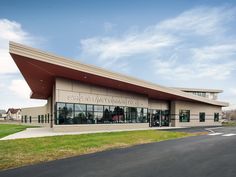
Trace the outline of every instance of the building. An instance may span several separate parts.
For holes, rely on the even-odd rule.
[[[17,108],[18,109],[13,108],[9,108],[6,114],[6,119],[13,120],[21,120],[21,109]]]
[[[54,130],[61,130],[68,131],[76,129],[83,130],[92,130],[141,127],[156,126],[213,126],[220,125],[221,113],[221,108],[229,104],[216,100],[216,94],[222,91],[203,89],[191,89],[171,88],[162,86],[124,75],[93,66],[85,64],[47,53],[18,43],[10,42],[10,54],[21,72],[32,91],[31,96],[32,99],[43,99],[47,100],[47,104],[43,107],[22,109],[22,118],[26,120],[33,116],[38,123],[50,123]],[[214,94],[214,96],[206,96],[210,94]]]
[[[179,88],[178,89],[177,87],[173,89],[177,89],[188,93],[192,93],[192,94],[204,97],[209,99],[216,100],[218,99],[218,94],[223,92],[223,90],[213,89],[205,89],[189,88]]]
[[[0,120],[5,120],[7,115],[5,110],[0,110]]]

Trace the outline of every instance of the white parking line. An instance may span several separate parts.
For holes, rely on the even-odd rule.
[[[231,133],[229,134],[225,134],[221,136],[227,136],[227,137],[231,136],[235,136],[236,134]]]
[[[212,136],[224,134],[222,133],[210,133],[212,134],[207,134]]]
[[[214,131],[215,129],[219,129],[223,127],[214,127],[212,128],[206,128],[204,129],[212,133],[216,133]]]

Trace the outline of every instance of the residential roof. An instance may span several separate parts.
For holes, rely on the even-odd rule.
[[[9,108],[7,112],[7,113],[10,112],[11,114],[15,114],[22,109],[16,108],[18,109],[13,108]]]
[[[46,99],[52,95],[52,91],[55,80],[55,78],[59,77],[67,79],[75,80],[86,83],[121,90],[146,95],[150,98],[164,100],[178,100],[200,102],[213,105],[222,106],[228,106],[229,103],[212,100],[202,97],[187,93],[177,89],[166,87],[132,77],[118,73],[109,71],[101,68],[65,58],[58,56],[39,50],[14,42],[9,42],[9,50],[12,57],[32,91],[31,98],[40,99]]]

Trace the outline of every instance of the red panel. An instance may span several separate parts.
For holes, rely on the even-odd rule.
[[[128,92],[136,93],[144,95],[149,95],[147,97],[162,100],[171,100],[175,99],[184,100],[190,100],[185,98],[150,89],[135,85],[119,81],[112,79],[99,76],[83,72],[56,65],[28,58],[13,54],[11,54],[16,64],[20,70],[29,86],[31,88],[32,92],[31,98],[42,99],[47,99],[52,93],[52,88],[56,77],[60,77],[68,79],[75,80],[90,84],[107,87]]]

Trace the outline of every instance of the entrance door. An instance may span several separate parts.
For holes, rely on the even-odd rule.
[[[160,126],[160,125],[161,111],[159,110],[154,110],[152,114],[152,126]]]
[[[169,111],[167,110],[148,110],[150,111],[151,124],[152,128],[154,126],[160,127],[158,126],[169,126]]]
[[[168,110],[164,110],[164,112],[162,109],[161,114],[161,126],[169,126],[169,121],[170,123],[169,116],[169,111]]]

